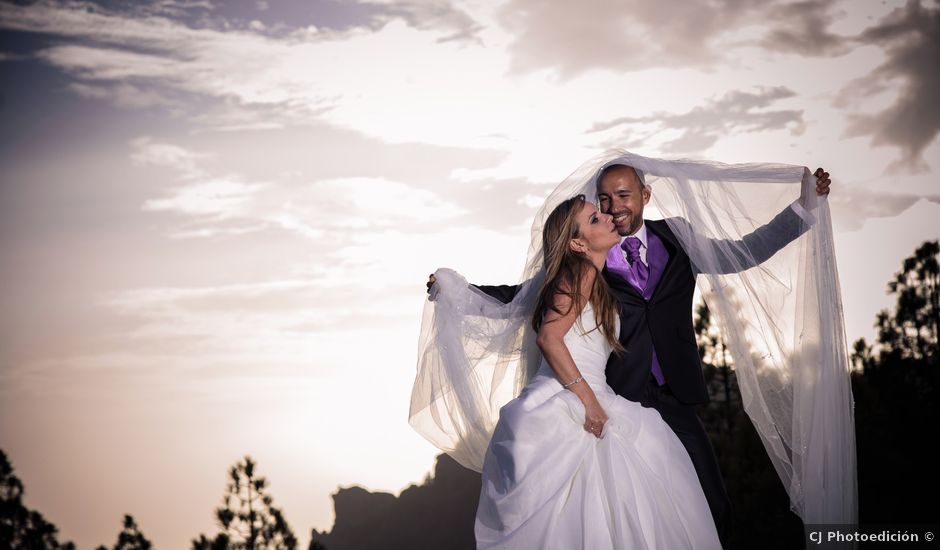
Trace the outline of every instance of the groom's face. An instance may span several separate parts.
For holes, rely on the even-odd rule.
[[[625,236],[634,234],[642,225],[644,207],[650,199],[650,192],[648,188],[644,187],[633,168],[628,166],[617,166],[606,171],[598,184],[597,194],[599,201],[600,209],[603,213],[612,215],[615,227],[619,235]]]

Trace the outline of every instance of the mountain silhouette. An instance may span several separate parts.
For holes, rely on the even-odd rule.
[[[385,492],[371,492],[357,486],[339,489],[333,496],[336,520],[331,532],[323,533],[313,530],[312,538],[329,550],[376,550],[380,549],[437,550],[444,548],[455,550],[475,550],[473,526],[481,485],[480,474],[464,468],[448,456],[438,455],[433,477],[429,477],[422,485],[412,485],[402,491],[398,497]]]

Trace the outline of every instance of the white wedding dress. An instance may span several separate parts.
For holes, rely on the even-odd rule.
[[[481,494],[475,524],[477,549],[668,549],[716,549],[721,548],[710,511],[687,451],[657,411],[619,397],[606,383],[605,368],[611,349],[600,330],[595,328],[593,311],[589,303],[564,340],[585,381],[591,386],[609,418],[600,439],[584,430],[585,409],[576,395],[562,387],[546,360],[520,395],[501,408],[499,419],[484,458]]]

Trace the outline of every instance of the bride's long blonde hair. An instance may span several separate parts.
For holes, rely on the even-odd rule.
[[[542,233],[543,263],[546,274],[540,290],[532,321],[533,329],[538,332],[544,321],[544,316],[550,309],[563,316],[570,312],[570,307],[580,309],[584,306],[586,298],[580,291],[584,275],[587,269],[597,270],[586,254],[574,251],[569,242],[580,235],[580,228],[575,216],[586,206],[585,196],[581,194],[566,200],[557,206],[547,217]],[[596,328],[600,328],[609,344],[618,352],[624,351],[615,331],[619,308],[602,274],[597,271],[589,300],[594,310]],[[568,311],[561,311],[554,305],[555,294],[567,295],[571,301]]]

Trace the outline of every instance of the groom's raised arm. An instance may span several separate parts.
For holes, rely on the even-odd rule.
[[[743,271],[761,264],[809,229],[810,224],[796,212],[792,205],[784,209],[768,223],[739,239],[719,239],[706,237],[694,231],[688,221],[682,218],[673,218],[669,220],[672,230],[689,241],[683,244],[692,261],[696,273],[728,274]],[[692,248],[704,252],[699,255],[688,249],[691,243]]]
[[[811,177],[807,169],[800,198],[781,211],[768,223],[759,227],[739,240],[729,239],[717,239],[705,237],[695,232],[686,220],[679,218],[672,219],[676,229],[696,246],[711,251],[706,254],[708,262],[699,257],[699,262],[693,262],[696,273],[708,273],[723,274],[739,272],[761,264],[804,233],[815,223],[815,216],[806,209],[812,183]],[[828,172],[819,167],[815,173],[815,191],[818,196],[828,195],[831,182]]]

